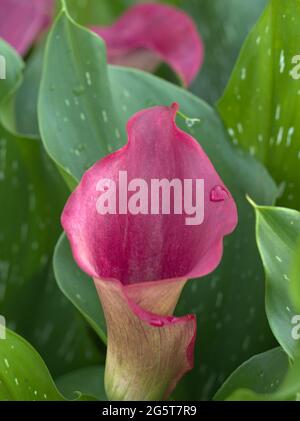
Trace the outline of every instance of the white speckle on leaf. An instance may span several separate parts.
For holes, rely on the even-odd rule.
[[[105,110],[102,110],[102,114],[103,120],[106,124],[108,121],[108,119],[107,114]]]
[[[279,65],[280,73],[283,73],[285,68],[285,59],[284,50],[281,50],[280,54]]]
[[[243,133],[243,127],[241,123],[238,123],[237,126],[238,131],[240,134]]]
[[[275,120],[279,120],[280,117],[281,107],[279,103],[276,108],[275,115]]]
[[[86,75],[87,84],[90,86],[92,85],[91,76],[89,72],[86,72],[85,76]]]
[[[276,144],[279,145],[281,144],[283,138],[284,128],[282,127],[280,127],[278,131],[277,139],[276,140]]]
[[[294,133],[294,127],[290,127],[288,131],[286,145],[289,146],[291,145],[291,140]]]

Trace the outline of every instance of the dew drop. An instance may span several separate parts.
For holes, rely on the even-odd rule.
[[[228,193],[224,187],[219,185],[215,185],[217,186],[213,187],[210,193],[210,200],[213,202],[219,202],[223,201],[228,197]]]
[[[150,322],[151,325],[156,327],[160,327],[164,326],[164,322],[162,320],[156,319],[152,319]]]

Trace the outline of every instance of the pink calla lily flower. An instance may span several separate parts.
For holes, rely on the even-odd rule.
[[[203,43],[191,18],[181,10],[170,6],[154,3],[145,3],[136,5],[127,10],[112,26],[106,27],[93,27],[92,29],[106,41],[108,52],[108,61],[112,64],[135,67],[149,71],[153,71],[161,61],[166,62],[178,75],[185,86],[189,85],[197,74],[203,62],[204,50]]]
[[[54,4],[53,0],[0,0],[0,38],[2,38],[18,51],[19,54],[24,55],[28,50],[41,31],[46,28],[50,21],[52,9]]]
[[[71,195],[62,214],[62,224],[69,240],[76,263],[93,279],[105,313],[108,332],[108,345],[105,380],[108,399],[133,400],[146,400],[167,398],[183,374],[192,368],[196,326],[195,316],[174,317],[173,312],[187,279],[206,275],[215,269],[221,260],[223,237],[232,232],[237,223],[236,205],[205,153],[195,139],[177,127],[175,121],[178,106],[174,104],[170,107],[159,106],[140,111],[130,119],[127,126],[128,142],[124,147],[102,159],[86,172],[76,190]],[[162,180],[177,180],[178,185],[185,180],[203,180],[204,218],[187,223],[186,214],[180,213],[181,199],[175,203],[175,186],[174,191],[174,209],[157,207],[160,196],[153,196],[149,189],[144,196],[140,191],[157,179]],[[121,186],[120,175],[126,172],[128,179],[128,191]],[[106,207],[104,213],[99,213],[100,204]],[[118,187],[118,195],[114,198],[114,187]],[[154,205],[149,214],[151,198]],[[117,201],[120,209],[115,213]],[[140,189],[132,193],[138,185]]]

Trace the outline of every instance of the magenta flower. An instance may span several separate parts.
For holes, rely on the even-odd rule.
[[[180,10],[170,6],[152,3],[146,3],[133,6],[129,9],[110,27],[93,27],[92,29],[105,40],[108,50],[108,61],[113,64],[136,67],[143,70],[152,71],[156,68],[160,61],[166,62],[178,75],[184,85],[189,85],[198,73],[203,61],[204,51],[203,44],[195,26],[191,18]]]
[[[175,119],[178,106],[174,104],[170,107],[159,106],[140,111],[130,119],[127,126],[128,142],[124,147],[97,162],[83,177],[77,188],[71,195],[62,214],[62,224],[70,242],[74,257],[80,268],[93,278],[105,313],[108,332],[108,345],[105,380],[108,399],[133,399],[146,400],[167,398],[184,373],[192,368],[196,325],[195,316],[174,317],[173,312],[187,279],[206,275],[215,269],[221,260],[223,237],[232,232],[237,222],[237,213],[235,203],[210,161],[196,140],[176,126]]]
[[[53,0],[0,0],[0,37],[2,38],[17,50],[19,54],[25,54],[41,31],[46,28],[50,21],[52,8],[53,8]]]

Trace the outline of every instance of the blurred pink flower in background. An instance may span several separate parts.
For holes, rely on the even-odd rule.
[[[223,251],[223,237],[232,232],[237,223],[237,212],[235,203],[210,161],[196,140],[176,126],[175,119],[178,108],[177,103],[169,107],[160,106],[140,111],[130,119],[127,126],[128,142],[123,148],[98,161],[92,168],[85,173],[77,189],[71,195],[62,214],[62,224],[70,242],[74,258],[79,266],[93,279],[105,314],[108,331],[108,345],[105,380],[108,399],[135,400],[159,399],[168,397],[182,375],[193,367],[193,354],[196,331],[196,321],[193,315],[174,317],[173,313],[182,290],[188,279],[206,275],[214,270],[221,260]],[[143,179],[149,186],[152,179],[204,180],[204,193],[205,215],[203,223],[198,225],[186,225],[186,214],[164,214],[123,213],[100,215],[97,211],[97,201],[99,197],[98,181],[104,179],[112,180],[118,185],[119,171],[127,171],[128,180]]]
[[[154,3],[146,3],[131,7],[112,25],[108,27],[92,27],[93,30],[104,39],[107,45],[108,53],[108,61],[113,64],[135,67],[143,70],[154,71],[161,60],[166,62],[178,75],[185,86],[189,85],[197,74],[203,62],[204,50],[203,44],[199,34],[191,18],[181,10],[170,6]]]
[[[53,7],[53,0],[0,0],[0,37],[2,38],[18,51],[19,54],[24,55],[29,49],[38,36],[49,24]]]

